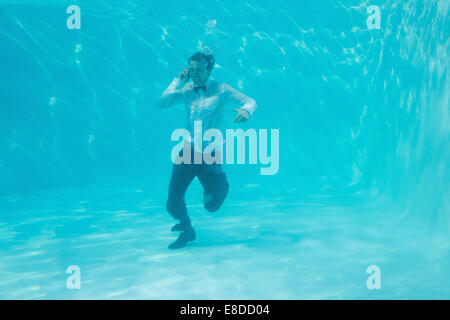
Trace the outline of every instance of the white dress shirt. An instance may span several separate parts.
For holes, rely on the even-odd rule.
[[[185,104],[187,124],[186,122],[186,128],[190,133],[193,140],[195,137],[202,139],[201,133],[194,134],[194,121],[202,121],[202,134],[209,129],[217,129],[222,131],[222,127],[223,113],[225,108],[239,108],[248,111],[249,115],[252,115],[257,106],[255,101],[242,93],[234,89],[229,85],[209,79],[205,84],[206,90],[199,89],[195,91],[193,81],[182,85],[183,81],[179,78],[175,77],[169,86],[163,93],[158,103],[159,107],[164,108],[177,104]],[[197,146],[200,144],[195,140],[194,145],[198,151]],[[203,142],[203,147],[207,146],[209,142]],[[225,134],[223,136],[225,141]]]

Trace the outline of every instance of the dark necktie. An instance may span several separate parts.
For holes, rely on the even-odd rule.
[[[201,85],[203,86],[194,87],[194,91],[197,92],[200,90],[206,91],[206,85]]]

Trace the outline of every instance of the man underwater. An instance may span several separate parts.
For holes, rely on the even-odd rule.
[[[194,121],[201,121],[203,133],[209,129],[220,129],[224,110],[229,104],[240,105],[239,109],[231,109],[237,112],[234,122],[246,122],[255,110],[257,105],[255,101],[224,83],[217,82],[209,78],[215,62],[214,57],[212,53],[197,52],[189,58],[188,62],[190,67],[186,68],[175,77],[169,86],[163,93],[158,103],[159,107],[164,108],[178,104],[184,104],[187,118],[187,129],[194,138]],[[204,206],[208,211],[213,212],[218,210],[228,194],[229,186],[226,175],[222,170],[221,163],[206,164],[203,159],[201,163],[183,163],[173,165],[166,206],[169,213],[180,222],[172,227],[171,231],[182,231],[176,241],[169,245],[170,249],[182,248],[190,241],[195,240],[196,236],[187,212],[184,196],[190,184],[194,178],[198,178],[204,190]],[[205,158],[203,148],[199,150],[198,143],[194,140],[194,149],[190,140],[188,149],[183,148],[178,155],[182,156],[184,150],[191,150],[191,159],[194,159],[194,152],[201,152],[202,159]],[[209,155],[215,157],[215,149]]]

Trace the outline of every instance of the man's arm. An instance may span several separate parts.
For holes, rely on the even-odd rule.
[[[227,97],[227,100],[233,104],[241,105],[239,109],[232,109],[238,111],[238,115],[235,120],[235,122],[242,122],[248,120],[249,116],[253,114],[257,107],[256,101],[255,100],[236,90],[227,84],[223,84],[223,89]]]
[[[182,87],[183,83],[183,82],[179,77],[175,77],[168,87],[163,93],[160,98],[158,102],[158,106],[161,108],[166,108],[174,105],[183,103],[184,101],[184,91]]]

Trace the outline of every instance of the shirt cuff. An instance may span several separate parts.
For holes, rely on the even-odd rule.
[[[181,81],[182,80],[178,77],[174,77],[173,81],[172,79],[172,84],[176,87],[178,87],[180,85]]]
[[[251,108],[248,106],[244,106],[239,109],[247,110],[246,111],[248,112],[249,116],[252,115],[252,110],[253,112],[252,108]]]

